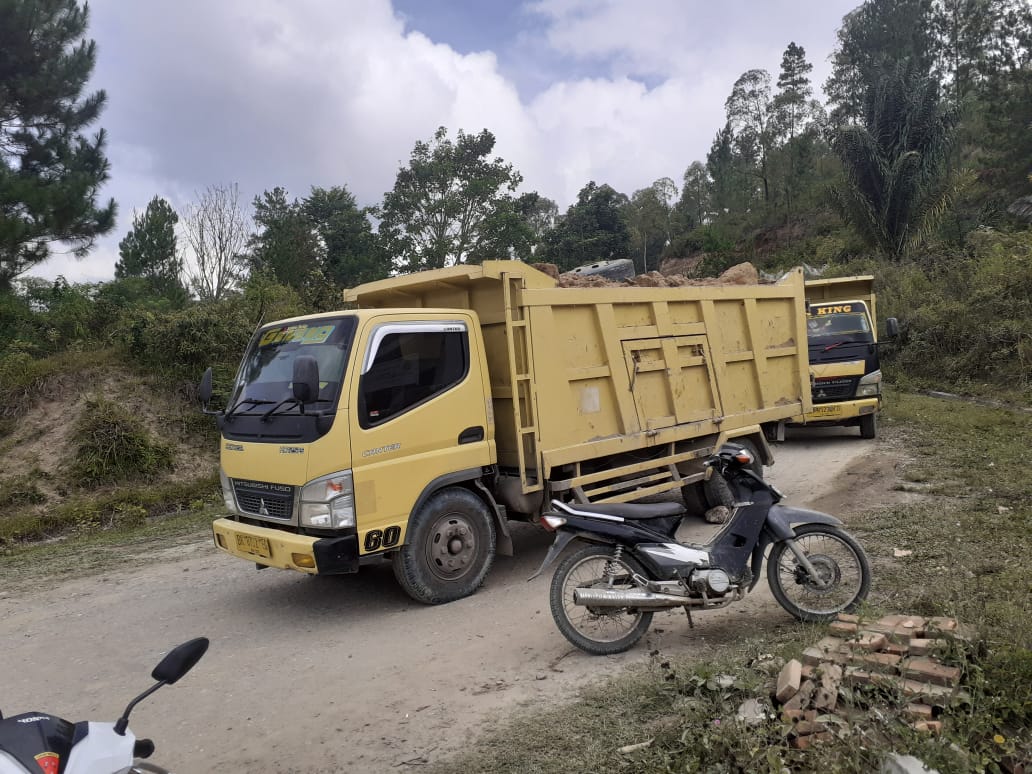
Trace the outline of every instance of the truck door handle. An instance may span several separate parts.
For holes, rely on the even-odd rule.
[[[458,444],[464,444],[478,442],[483,440],[485,436],[485,429],[481,426],[474,426],[465,429],[458,435]]]

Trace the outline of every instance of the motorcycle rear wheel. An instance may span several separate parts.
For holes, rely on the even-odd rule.
[[[634,573],[645,575],[645,569],[629,555],[615,558],[612,546],[590,545],[568,556],[556,569],[550,588],[550,608],[556,624],[562,634],[575,646],[593,655],[610,655],[628,650],[639,641],[651,625],[653,613],[623,608],[592,608],[574,603],[573,594],[576,588],[606,588],[616,590],[636,588],[631,577]]]
[[[868,560],[858,542],[843,530],[829,525],[809,524],[796,528],[796,541],[827,586],[821,587],[811,578],[785,542],[776,543],[771,550],[767,567],[768,584],[774,597],[784,609],[801,621],[818,623],[833,620],[839,612],[852,612],[863,602],[869,590],[871,578]]]

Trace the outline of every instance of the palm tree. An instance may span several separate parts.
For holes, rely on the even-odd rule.
[[[900,258],[932,230],[948,207],[955,191],[949,188],[946,169],[955,120],[953,112],[944,108],[939,100],[939,83],[932,78],[914,74],[900,66],[884,73],[876,86],[867,91],[862,125],[848,125],[837,130],[832,139],[832,147],[843,163],[846,180],[831,189],[832,201],[843,216],[870,246],[893,258]]]

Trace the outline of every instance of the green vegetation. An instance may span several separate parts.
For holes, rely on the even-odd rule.
[[[577,702],[517,718],[479,740],[475,750],[431,770],[481,772],[656,771],[770,772],[793,771],[869,772],[878,769],[878,758],[891,751],[913,754],[943,773],[997,771],[1003,757],[1032,749],[1032,634],[1026,620],[1032,605],[1032,585],[1027,572],[1027,558],[1032,549],[1032,488],[1020,450],[1032,443],[1032,415],[892,392],[887,424],[908,451],[902,479],[927,485],[927,495],[910,504],[859,513],[849,519],[850,529],[861,539],[874,562],[875,583],[867,614],[898,612],[954,616],[977,629],[985,643],[957,656],[965,666],[963,681],[971,699],[947,710],[943,738],[915,733],[882,696],[859,694],[855,701],[877,707],[863,722],[835,728],[835,739],[801,752],[788,746],[789,724],[773,718],[755,727],[735,721],[736,710],[747,698],[767,698],[772,691],[780,659],[793,658],[824,634],[820,627],[794,626],[770,630],[736,643],[733,652],[668,658],[656,652],[649,668],[628,673],[586,692]],[[618,748],[652,739],[650,746],[624,754]],[[896,547],[913,551],[905,560],[892,559]]]
[[[70,470],[74,483],[84,487],[133,480],[151,476],[171,469],[173,462],[172,450],[170,446],[153,438],[140,419],[121,406],[103,399],[91,398],[86,403],[73,432],[75,451]]]

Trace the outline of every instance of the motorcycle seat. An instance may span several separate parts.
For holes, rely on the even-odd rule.
[[[600,504],[562,503],[553,499],[552,504],[553,510],[561,514],[566,513],[572,515],[621,517],[627,520],[643,520],[682,515],[686,512],[683,506],[675,502],[645,503],[606,503]]]

